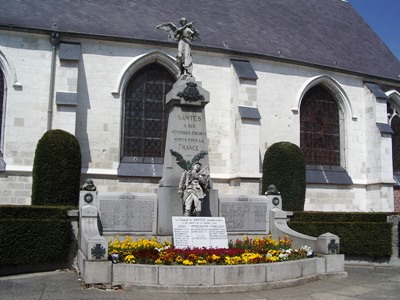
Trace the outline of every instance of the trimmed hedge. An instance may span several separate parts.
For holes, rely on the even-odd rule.
[[[60,208],[5,206],[0,206],[0,266],[4,267],[36,265],[41,264],[62,264],[68,262],[72,233],[72,227],[65,208]]]
[[[70,248],[69,245],[71,234],[71,223],[67,220],[0,220],[0,253],[0,265],[5,266],[30,265],[41,263],[63,263],[67,262]]]
[[[20,205],[22,206],[14,205],[8,205],[6,206],[0,206],[0,220],[3,219],[13,220],[14,219],[32,219],[30,220],[39,219],[68,219],[67,214],[68,210],[74,209],[74,207],[64,207],[66,206],[58,207],[32,206]]]
[[[306,187],[306,173],[304,156],[300,148],[295,144],[288,142],[279,142],[270,146],[265,153],[263,161],[262,188],[262,193],[265,194],[271,184],[275,185],[280,192],[282,197],[282,209],[286,211],[303,211],[304,207]]]
[[[63,130],[56,129],[47,131],[38,142],[35,153],[32,177],[32,205],[53,205],[57,206],[64,205],[68,205],[77,206],[79,201],[79,194],[81,167],[81,153],[79,143],[75,136]]]
[[[387,222],[387,214],[383,213],[317,213],[295,212],[290,222],[288,222],[289,227],[301,233],[317,237],[322,234],[329,232],[338,235],[340,239],[340,253],[347,255],[361,256],[365,256],[373,258],[384,258],[392,256],[392,223]]]

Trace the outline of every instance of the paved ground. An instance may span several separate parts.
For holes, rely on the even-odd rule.
[[[12,276],[0,277],[0,300],[33,299],[158,299],[164,299],[168,300],[177,299],[197,300],[201,299],[220,300],[252,300],[271,299],[278,300],[282,299],[299,300],[327,300],[334,299],[338,300],[371,299],[400,299],[400,266],[348,265],[344,268],[348,273],[348,278],[333,278],[315,281],[293,287],[261,291],[241,293],[207,294],[168,294],[163,292],[147,291],[134,289],[130,290],[102,290],[93,288],[87,289],[83,288],[77,274],[73,271],[61,271]]]

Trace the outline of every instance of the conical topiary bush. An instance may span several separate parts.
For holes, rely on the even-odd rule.
[[[81,153],[79,143],[75,136],[65,131],[58,129],[47,131],[38,142],[35,154],[33,169],[32,196],[32,205],[77,206],[79,199],[79,191],[81,168]]]

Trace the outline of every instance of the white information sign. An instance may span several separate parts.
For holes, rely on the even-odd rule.
[[[225,217],[172,217],[174,246],[181,249],[186,248],[228,248],[228,239],[225,220]]]

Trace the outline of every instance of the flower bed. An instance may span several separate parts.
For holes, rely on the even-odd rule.
[[[114,263],[141,264],[164,265],[183,265],[187,266],[198,265],[224,265],[255,264],[276,262],[303,259],[312,256],[312,250],[307,246],[303,246],[299,249],[291,249],[291,240],[285,237],[276,241],[269,236],[251,239],[245,236],[243,240],[229,241],[229,249],[206,249],[208,248],[179,249],[175,248],[171,243],[167,242],[160,243],[155,238],[134,240],[128,236],[122,242],[117,235],[116,239],[109,241],[109,257]]]
[[[344,270],[344,256],[333,254],[304,259],[313,255],[310,247],[304,246],[299,249],[291,249],[291,241],[286,237],[277,241],[268,236],[263,238],[250,239],[246,237],[242,240],[230,242],[228,249],[176,249],[168,242],[159,243],[156,239],[140,239],[135,241],[130,237],[126,237],[123,241],[118,238],[109,241],[109,255],[112,261],[87,260],[84,256],[82,251],[78,251],[78,262],[85,284],[94,284],[105,283],[126,288],[133,287],[153,290],[160,289],[168,293],[181,293],[240,292],[289,286],[332,276],[344,277],[348,274]]]

